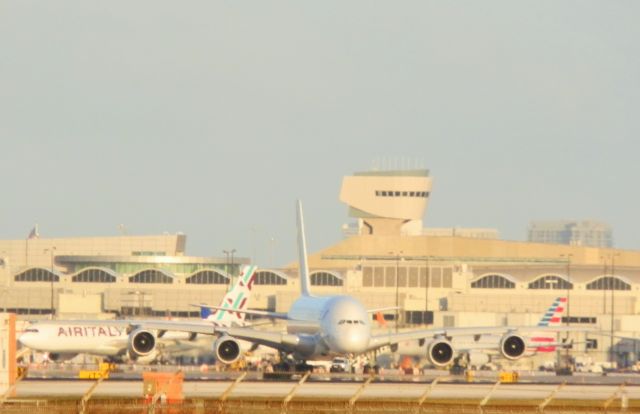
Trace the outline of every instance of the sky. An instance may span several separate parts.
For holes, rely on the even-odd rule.
[[[4,0],[0,22],[0,239],[24,239],[36,222],[42,238],[120,235],[120,223],[132,235],[184,232],[189,255],[223,257],[223,250],[236,249],[236,256],[253,257],[258,265],[279,266],[295,260],[295,199],[303,200],[310,251],[320,250],[341,240],[341,226],[351,221],[338,198],[342,177],[380,165],[429,168],[434,185],[424,222],[427,227],[495,227],[506,240],[525,240],[529,221],[551,219],[597,219],[612,225],[616,247],[640,250],[640,194],[635,181],[640,177],[640,1],[599,1],[357,1],[114,1],[105,2]]]

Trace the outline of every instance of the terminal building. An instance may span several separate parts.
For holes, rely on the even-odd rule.
[[[361,172],[344,178],[338,199],[348,206],[349,216],[356,220],[344,239],[309,256],[312,288],[316,294],[348,294],[356,296],[369,308],[400,306],[397,323],[404,329],[426,327],[536,325],[555,298],[568,297],[568,303],[562,322],[598,332],[570,334],[576,343],[571,351],[574,356],[587,357],[597,361],[613,361],[625,366],[636,362],[640,356],[637,327],[640,321],[640,252],[574,244],[537,243],[499,240],[497,231],[490,229],[425,229],[423,223],[431,195],[431,177],[427,170]],[[198,311],[189,305],[196,303],[215,303],[220,300],[240,266],[250,262],[250,258],[212,258],[187,256],[185,235],[160,235],[0,241],[0,307],[19,314],[21,318],[40,318],[53,312],[58,317],[111,317],[164,316],[197,317]],[[281,269],[260,269],[256,280],[251,307],[281,312],[288,309],[299,292],[297,263]],[[396,310],[383,315],[392,324],[396,318]]]

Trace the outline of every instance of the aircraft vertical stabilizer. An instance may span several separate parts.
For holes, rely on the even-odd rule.
[[[242,311],[247,309],[249,301],[257,267],[254,265],[247,265],[242,267],[240,274],[237,281],[225,295],[222,300],[219,309],[212,310],[212,308],[201,306],[201,317],[211,321],[225,323],[236,323],[242,325],[244,322],[245,314],[237,311]]]
[[[300,199],[297,202],[297,219],[298,241],[297,240],[299,257],[299,271],[301,294],[303,296],[310,296],[310,282],[307,258],[307,252],[303,218],[302,205]]]

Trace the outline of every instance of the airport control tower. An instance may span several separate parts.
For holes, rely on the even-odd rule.
[[[432,182],[427,169],[417,169],[415,170],[400,170],[357,172],[351,176],[344,177],[340,194],[340,200],[349,206],[349,215],[358,219],[358,234],[385,235],[422,235],[422,222],[431,190]]]

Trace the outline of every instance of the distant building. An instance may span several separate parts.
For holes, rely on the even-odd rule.
[[[530,223],[528,234],[528,241],[532,242],[541,243],[563,244],[576,246],[595,247],[612,247],[613,243],[612,228],[607,224],[602,222],[586,220],[584,221],[534,221]]]

